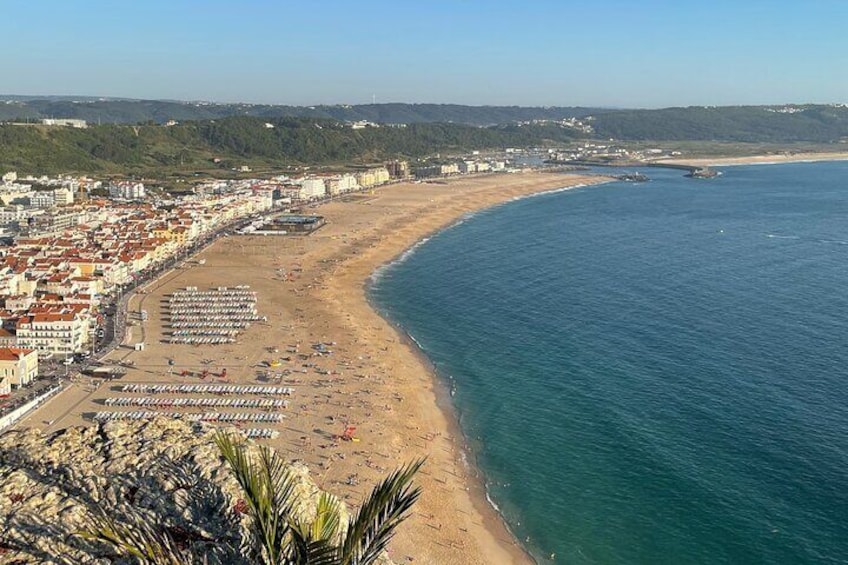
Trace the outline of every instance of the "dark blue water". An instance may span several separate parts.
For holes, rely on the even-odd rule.
[[[483,212],[439,234],[401,262],[381,272],[371,290],[376,304],[416,338],[444,378],[453,377],[461,424],[488,479],[491,495],[517,535],[542,562],[555,552],[556,562],[613,564],[646,563],[848,563],[848,164],[821,163],[727,168],[719,179],[691,181],[672,171],[647,170],[653,181],[641,185],[617,183],[525,199]]]

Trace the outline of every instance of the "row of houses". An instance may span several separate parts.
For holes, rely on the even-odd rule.
[[[330,196],[334,196],[358,190],[367,189],[390,182],[394,178],[403,178],[408,175],[408,165],[404,162],[397,162],[390,165],[399,176],[394,177],[387,166],[371,167],[352,173],[319,173],[307,175],[298,178],[278,177],[279,185],[278,192],[282,197],[305,201],[318,199]]]
[[[192,195],[162,206],[149,203],[116,202],[107,200],[91,201],[79,210],[84,222],[75,223],[49,235],[18,237],[11,246],[0,248],[0,327],[0,345],[35,351],[39,357],[65,357],[88,349],[102,319],[100,308],[103,298],[171,258],[207,234],[241,218],[270,209],[273,203],[271,189],[246,189],[219,195]]]
[[[448,176],[462,174],[469,174],[487,172],[501,172],[506,170],[506,163],[502,161],[462,160],[460,161],[430,165],[417,168],[414,175],[418,178],[427,178]]]

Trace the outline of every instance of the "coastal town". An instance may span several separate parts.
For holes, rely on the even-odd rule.
[[[127,294],[138,286],[178,264],[219,237],[233,233],[264,233],[287,234],[287,230],[261,231],[271,220],[288,225],[288,232],[299,228],[286,219],[295,217],[290,211],[346,195],[367,193],[377,187],[414,178],[406,161],[393,161],[379,166],[361,167],[355,172],[302,174],[232,180],[210,179],[194,183],[190,192],[174,195],[147,187],[142,180],[111,180],[80,176],[22,176],[11,170],[0,177],[0,240],[4,241],[0,274],[0,325],[0,429],[8,427],[98,358],[121,344],[129,318],[125,310]],[[501,160],[483,160],[475,156],[445,164],[422,167],[414,174],[418,179],[516,170]]]
[[[478,498],[459,485],[471,484],[459,433],[449,427],[436,403],[415,400],[440,394],[431,375],[397,333],[367,302],[364,285],[373,272],[425,236],[482,207],[545,190],[602,182],[602,177],[533,172],[523,166],[504,166],[475,154],[455,161],[440,177],[415,178],[401,162],[391,162],[350,173],[305,174],[264,178],[198,181],[188,193],[171,195],[140,181],[82,177],[35,178],[6,173],[1,192],[9,201],[4,250],[3,373],[7,393],[2,420],[5,432],[51,434],[97,424],[115,432],[134,421],[155,431],[172,429],[162,424],[225,427],[270,445],[292,460],[306,463],[320,486],[353,503],[396,462],[428,454],[431,462],[421,480],[428,492],[412,522],[420,525],[399,536],[393,547],[402,556],[431,555],[435,562],[499,562],[525,559],[495,516],[477,510]],[[11,481],[2,487],[2,496],[23,496],[35,486]],[[52,192],[53,204],[41,209],[31,202],[49,202],[40,192]],[[479,540],[470,544],[464,531],[479,531]],[[445,512],[458,507],[464,514],[456,521]]]
[[[366,565],[815,564],[848,562],[848,410],[844,269],[848,240],[848,107],[840,46],[848,47],[845,2],[710,3],[469,2],[68,2],[4,2],[6,57],[0,57],[6,88],[0,88],[0,565]]]
[[[679,156],[667,149],[629,149],[612,144],[585,142],[568,149],[515,148],[409,161],[398,160],[326,170],[308,167],[265,175],[239,165],[224,178],[200,177],[167,185],[144,177],[79,175],[39,176],[8,171],[0,179],[0,259],[0,322],[0,437],[67,438],[67,430],[96,429],[118,439],[142,432],[164,446],[163,434],[175,433],[197,446],[196,435],[223,428],[270,447],[308,469],[316,484],[352,504],[396,462],[426,456],[430,462],[420,480],[427,492],[411,522],[415,527],[399,536],[392,549],[404,561],[482,563],[527,561],[527,555],[485,500],[477,472],[467,459],[469,446],[450,415],[439,408],[450,393],[420,360],[412,339],[374,311],[366,292],[379,270],[429,235],[477,210],[541,192],[640,178],[589,168],[590,164],[645,164]],[[26,480],[0,485],[0,497],[23,498],[30,491],[33,511],[53,513],[54,507],[36,510],[43,488]],[[43,457],[54,458],[57,448],[49,447]],[[80,475],[96,472],[94,467],[81,467]],[[32,543],[50,544],[49,536]]]

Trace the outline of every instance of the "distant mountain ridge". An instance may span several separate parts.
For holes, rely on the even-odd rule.
[[[248,117],[269,119],[302,118],[355,122],[362,121],[385,124],[451,123],[475,127],[503,125],[543,120],[558,121],[576,118],[592,126],[589,137],[620,140],[768,142],[779,143],[807,142],[830,143],[848,141],[848,106],[841,104],[802,104],[707,107],[697,106],[656,109],[626,109],[571,107],[472,106],[454,104],[419,104],[397,103],[302,106],[172,101],[166,100],[139,100],[70,96],[33,97],[0,95],[0,121],[31,120],[54,117],[83,119],[92,124],[135,124],[218,120],[230,117]]]
[[[848,141],[848,104],[787,104],[768,106],[741,106],[669,108],[653,110],[622,110],[597,113],[591,123],[598,138],[627,140],[708,141],[786,143],[805,142],[834,143]]]
[[[471,106],[453,104],[421,104],[391,103],[356,105],[328,105],[304,106],[249,104],[245,103],[219,104],[208,102],[188,102],[157,100],[108,99],[91,97],[29,97],[0,95],[0,121],[19,119],[37,119],[54,117],[82,119],[92,123],[132,123],[219,119],[224,117],[241,116],[276,118],[287,117],[302,117],[328,119],[351,122],[364,121],[379,123],[406,123],[451,122],[468,125],[484,126],[542,119],[559,120],[575,117],[580,118],[603,110],[597,108],[561,107]]]

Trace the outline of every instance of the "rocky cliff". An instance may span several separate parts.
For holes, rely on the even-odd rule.
[[[178,421],[162,419],[149,422],[110,422],[103,425],[72,428],[50,435],[31,430],[8,432],[0,438],[0,563],[122,563],[110,548],[72,535],[84,526],[87,513],[102,508],[119,517],[122,509],[129,509],[158,524],[183,543],[197,547],[209,563],[245,563],[238,550],[245,538],[244,517],[238,511],[239,487],[214,444],[214,430]],[[304,466],[293,465],[291,471],[295,474],[303,503],[296,511],[305,517],[314,511],[320,492]]]

